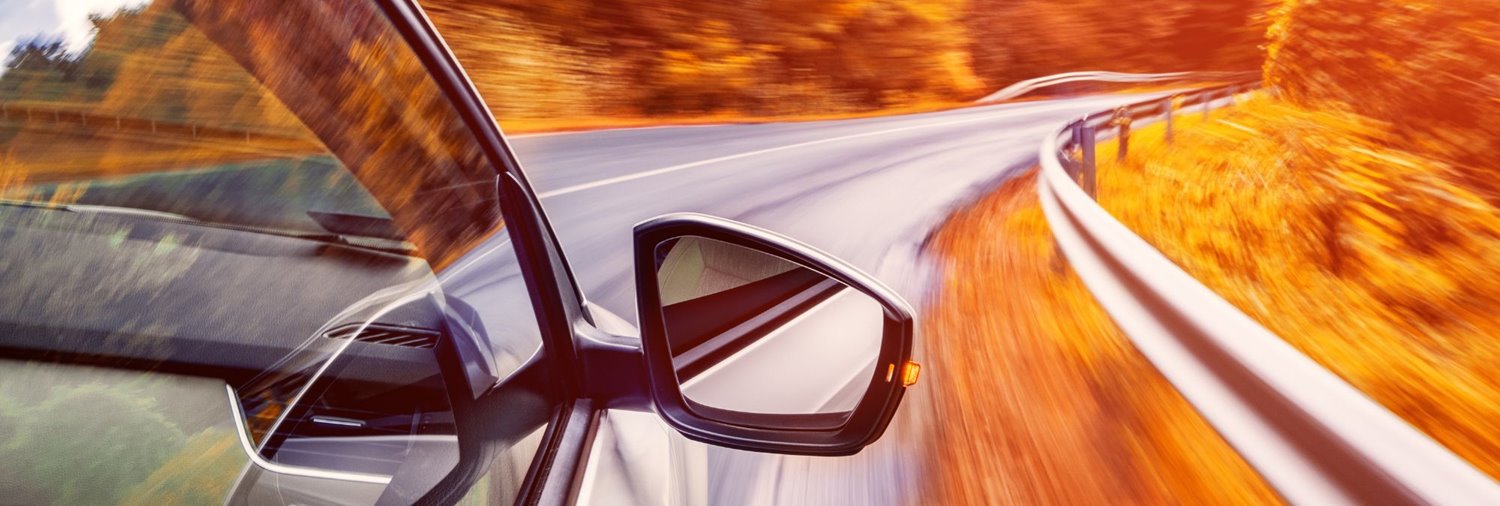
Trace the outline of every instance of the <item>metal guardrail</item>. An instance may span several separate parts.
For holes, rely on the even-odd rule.
[[[1151,123],[1165,120],[1165,139],[1169,144],[1175,141],[1175,115],[1180,111],[1199,110],[1206,121],[1216,103],[1226,102],[1231,105],[1237,102],[1238,95],[1256,88],[1256,81],[1202,88],[1186,93],[1174,94],[1165,98],[1134,103],[1111,110],[1093,113],[1069,123],[1065,129],[1070,137],[1059,146],[1065,155],[1076,149],[1080,152],[1077,160],[1070,158],[1066,168],[1075,179],[1081,177],[1079,184],[1092,198],[1097,196],[1096,179],[1096,142],[1101,136],[1114,138],[1118,140],[1117,161],[1128,158],[1131,129],[1136,122]]]
[[[1149,74],[1141,73],[1129,73],[1102,71],[1080,71],[1051,75],[1020,81],[977,100],[976,103],[991,103],[1014,99],[1043,88],[1064,84],[1083,82],[1143,83],[1192,79],[1200,82],[1219,79],[1227,81],[1241,81],[1256,73],[1252,72],[1182,72]]]
[[[1126,147],[1131,126],[1165,120],[1171,132],[1173,114],[1200,108],[1205,115],[1214,108],[1232,103],[1236,93],[1256,87],[1250,82],[1189,92],[1084,116],[1045,138],[1040,149],[1039,191],[1044,213],[1062,252],[1101,305],[1134,344],[1215,429],[1288,501],[1298,504],[1500,504],[1500,484],[1300,352],[1202,284],[1114,218],[1094,201],[1094,143],[1102,137],[1117,136]]]

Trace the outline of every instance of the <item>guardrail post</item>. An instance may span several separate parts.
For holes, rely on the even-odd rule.
[[[1086,118],[1081,124],[1081,132],[1080,145],[1082,160],[1082,178],[1081,185],[1084,191],[1091,197],[1097,199],[1095,184],[1096,167],[1095,152],[1096,134],[1093,127],[1088,124]]]
[[[1072,152],[1072,146],[1081,149],[1083,141],[1084,131],[1086,119],[1080,119],[1071,125],[1071,142],[1068,151],[1070,156]],[[1070,163],[1064,166],[1070,177],[1077,181],[1082,162],[1081,155],[1079,160],[1070,160]]]
[[[1173,143],[1174,139],[1174,108],[1177,95],[1167,97],[1162,106],[1165,123],[1165,142],[1169,145]]]
[[[1213,91],[1207,91],[1203,93],[1201,101],[1202,111],[1202,118],[1205,122],[1209,119],[1213,98]]]
[[[1128,156],[1131,118],[1128,106],[1116,109],[1114,118],[1112,122],[1118,127],[1117,143],[1118,147],[1117,152],[1117,161],[1122,161],[1126,160]]]

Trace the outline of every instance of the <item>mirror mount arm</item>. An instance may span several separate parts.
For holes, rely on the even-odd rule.
[[[575,341],[581,364],[583,396],[594,400],[604,408],[634,411],[650,411],[654,410],[649,378],[646,372],[644,355],[639,335],[617,335],[581,321],[575,324]]]

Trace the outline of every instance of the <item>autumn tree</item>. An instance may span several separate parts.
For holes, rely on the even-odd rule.
[[[1375,0],[1327,0],[1316,2],[1289,0],[1277,10],[1265,67],[1266,79],[1289,101],[1308,108],[1346,110],[1383,123],[1391,145],[1453,165],[1493,203],[1500,204],[1500,185],[1493,178],[1500,148],[1500,101],[1496,100],[1500,77],[1494,70],[1500,62],[1500,18],[1500,0],[1386,2]]]
[[[1135,72],[1166,72],[1192,70],[1254,70],[1261,62],[1259,46],[1267,21],[1264,13],[1272,6],[1265,0],[1227,0],[1208,2],[1183,2],[1175,0],[1140,0],[1129,2],[1098,0],[1059,2],[1036,0],[974,0],[970,5],[965,23],[970,31],[976,72],[996,87],[1023,79],[1076,70],[1101,70]]]
[[[489,100],[503,104],[527,101],[527,93],[537,94],[536,102],[545,101],[546,90],[528,89],[526,73],[545,80],[540,72],[529,73],[512,58],[498,55],[521,53],[555,56],[558,63],[573,62],[560,75],[578,78],[553,90],[565,96],[580,90],[589,97],[578,101],[608,114],[689,114],[733,112],[759,115],[877,109],[922,100],[951,100],[968,98],[983,90],[968,66],[966,32],[958,21],[963,13],[964,0],[843,0],[820,2],[769,0],[741,3],[717,2],[694,4],[656,0],[566,0],[546,2],[450,0],[429,6],[460,58],[473,73],[507,75],[510,80],[480,85],[492,87]],[[486,33],[472,26],[517,27],[537,36],[525,44],[503,49],[464,32]],[[485,19],[467,14],[484,11]],[[510,112],[546,114],[536,110]]]

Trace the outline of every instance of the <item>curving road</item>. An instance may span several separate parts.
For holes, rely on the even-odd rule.
[[[954,210],[1024,167],[1033,165],[1041,137],[1073,117],[1160,94],[1123,94],[985,106],[931,113],[838,121],[649,128],[519,136],[510,139],[590,301],[634,322],[630,228],[639,221],[670,212],[700,212],[738,220],[780,232],[839,256],[892,286],[920,310],[933,280],[921,253],[923,240]],[[605,431],[611,432],[595,450],[631,463],[614,470],[605,458],[599,473],[621,473],[620,479],[604,479],[594,502],[618,504],[623,494],[653,503],[665,495],[683,503],[742,504],[890,504],[915,502],[920,476],[917,456],[921,449],[929,395],[941,389],[941,373],[930,372],[907,396],[902,411],[883,440],[857,456],[834,459],[772,456],[703,447],[669,434],[650,417],[611,412]],[[644,464],[665,456],[640,454],[651,446],[641,441],[669,438],[673,471]],[[674,477],[706,458],[708,489],[702,490]],[[924,358],[919,335],[915,359]]]

